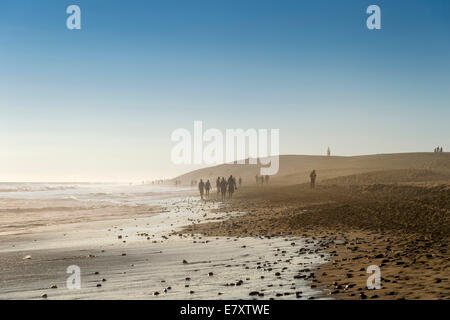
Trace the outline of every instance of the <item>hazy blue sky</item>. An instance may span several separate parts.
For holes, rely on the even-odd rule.
[[[206,128],[280,128],[281,154],[324,154],[328,144],[336,155],[348,155],[399,152],[430,151],[437,145],[450,149],[450,0],[342,1],[224,0],[142,1],[84,0],[0,0],[0,180],[138,180],[172,176],[195,167],[175,166],[170,162],[171,132],[180,126],[192,130],[193,120],[203,120]],[[371,31],[366,28],[366,8],[372,4],[380,5],[382,14],[382,30]],[[72,4],[81,6],[82,30],[66,29],[66,7]]]

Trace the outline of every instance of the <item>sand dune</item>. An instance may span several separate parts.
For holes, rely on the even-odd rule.
[[[270,178],[271,183],[278,184],[295,184],[307,182],[309,178],[309,174],[312,169],[316,169],[318,173],[318,182],[343,176],[347,176],[388,170],[385,174],[375,174],[379,179],[390,180],[386,178],[382,178],[382,176],[388,177],[392,174],[408,182],[421,181],[449,181],[450,173],[450,153],[401,153],[397,154],[383,154],[345,157],[337,156],[328,157],[324,156],[294,155],[280,155],[280,168],[278,173]],[[260,165],[240,164],[224,164],[190,172],[175,178],[185,184],[190,184],[191,180],[208,179],[215,179],[219,176],[227,176],[231,174],[242,178],[245,183],[254,183],[256,174],[259,174]],[[393,177],[392,181],[401,182]],[[348,183],[354,178],[349,178]]]

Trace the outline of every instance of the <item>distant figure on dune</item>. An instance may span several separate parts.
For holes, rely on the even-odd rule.
[[[268,184],[269,180],[269,175],[266,175],[265,178],[265,183]]]
[[[200,181],[198,185],[199,190],[200,192],[201,198],[203,201],[204,188],[205,186],[203,181],[202,180],[201,178]]]
[[[331,152],[330,147],[328,147],[327,152],[327,156],[330,157],[331,156]]]
[[[218,199],[219,197],[219,195],[221,191],[221,181],[219,176],[216,181],[217,197]]]
[[[261,185],[265,184],[264,183],[264,176],[261,176],[260,179]]]
[[[227,183],[224,177],[223,176],[220,184],[221,190],[222,201],[226,200],[225,199],[227,188]]]
[[[239,187],[241,187],[242,183],[242,179],[240,176],[238,181],[239,183]]]
[[[236,187],[236,183],[235,180],[231,174],[228,180],[228,186],[229,198],[232,198],[232,194],[233,194]]]
[[[311,189],[315,188],[315,183],[317,175],[316,176],[316,172],[314,169],[310,174],[310,181],[311,179],[310,185]]]
[[[208,179],[205,185],[206,197],[209,198],[210,188],[211,190],[211,185],[209,179]]]
[[[255,175],[256,184],[258,185],[259,181],[259,179],[258,175]]]

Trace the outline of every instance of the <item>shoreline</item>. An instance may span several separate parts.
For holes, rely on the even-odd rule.
[[[258,238],[252,237],[206,237],[197,234],[185,235],[177,233],[183,226],[210,221],[219,221],[223,216],[217,203],[207,203],[191,197],[164,200],[167,210],[156,213],[152,210],[145,214],[134,214],[130,210],[124,219],[117,219],[117,214],[110,220],[47,226],[45,232],[32,232],[26,235],[3,235],[0,247],[0,263],[2,270],[0,277],[0,299],[218,299],[314,299],[323,297],[320,289],[309,286],[312,279],[309,273],[328,258],[321,253],[314,241],[297,237]],[[65,270],[72,265],[80,266],[81,275],[81,290],[69,290],[66,286],[68,275]],[[103,218],[107,210],[98,215]]]

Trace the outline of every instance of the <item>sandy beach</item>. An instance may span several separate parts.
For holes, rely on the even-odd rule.
[[[328,259],[328,255],[320,249],[320,241],[302,237],[206,237],[196,234],[180,234],[181,227],[207,221],[221,221],[228,216],[219,210],[223,204],[212,201],[204,202],[192,194],[196,191],[167,188],[167,191],[158,191],[149,202],[139,193],[139,199],[134,195],[120,195],[122,201],[117,201],[117,192],[100,201],[74,200],[83,197],[79,195],[68,199],[43,198],[42,194],[36,194],[23,200],[20,196],[1,199],[2,204],[0,238],[0,299],[304,299],[325,298],[322,291],[310,286],[311,272]],[[66,283],[70,275],[66,273],[68,266],[79,266],[81,273],[81,289],[68,289]]]
[[[184,176],[181,186],[123,185],[0,185],[0,299],[450,299],[449,275],[450,197],[448,155],[444,154],[432,158],[428,155],[410,154],[351,158],[319,159],[322,165],[316,189],[311,189],[308,183],[291,184],[291,175],[283,173],[305,168],[299,164],[316,159],[298,155],[299,165],[290,156],[281,161],[286,164],[279,175],[272,177],[269,184],[257,185],[247,177],[231,199],[217,202],[215,188],[209,199],[201,200],[196,187],[189,187],[190,180],[220,173],[248,174],[254,167],[228,165],[204,169]],[[81,289],[67,289],[66,282],[70,275],[65,271],[72,265],[79,266],[81,274]],[[367,288],[372,267],[379,268],[381,288],[376,289]],[[374,166],[366,169],[349,170],[348,163],[353,167]],[[389,169],[383,170],[377,168],[381,161]]]

